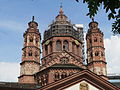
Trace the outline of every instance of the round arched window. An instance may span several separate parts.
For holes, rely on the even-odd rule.
[[[95,53],[95,56],[99,56],[99,52],[97,50]]]
[[[31,49],[28,53],[28,56],[32,56],[32,52]]]
[[[95,42],[97,42],[97,38],[95,36],[94,41]]]
[[[66,39],[63,43],[63,50],[67,50],[68,52],[69,48],[69,45],[67,40]]]
[[[35,53],[35,56],[37,59],[38,55],[37,50]]]
[[[33,42],[33,38],[31,36],[29,39],[30,42]]]
[[[62,46],[61,41],[57,40],[59,41],[56,41],[56,49],[57,51],[61,51],[62,50]]]

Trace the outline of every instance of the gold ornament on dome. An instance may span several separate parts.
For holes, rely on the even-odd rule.
[[[80,83],[80,90],[89,90],[88,84],[86,83]]]

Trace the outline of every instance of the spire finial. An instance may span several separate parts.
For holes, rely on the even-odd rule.
[[[34,16],[32,16],[32,21],[34,21]]]
[[[62,1],[60,4],[60,8],[62,8]]]
[[[92,17],[92,22],[94,22],[94,17]]]
[[[63,8],[62,3],[61,1],[60,6],[60,11],[59,12],[62,16],[63,12],[62,6]]]

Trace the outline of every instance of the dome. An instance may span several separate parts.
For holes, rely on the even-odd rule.
[[[60,9],[59,14],[60,15],[56,16],[56,21],[66,21],[67,20],[67,16],[65,15],[63,11],[62,6],[60,6]]]
[[[48,40],[47,39],[52,37],[55,36],[55,37],[58,36],[56,37],[60,36],[64,36],[69,37],[67,36],[72,37],[78,39],[80,39],[79,33],[75,27],[75,25],[70,22],[67,17],[64,13],[62,7],[63,6],[60,6],[60,10],[58,15],[56,16],[55,21],[52,22],[52,24],[50,24],[48,28],[44,33],[44,40]]]
[[[94,18],[92,18],[92,22],[89,23],[89,28],[92,29],[97,29],[98,27],[98,22],[94,21]]]
[[[30,28],[37,28],[38,27],[38,23],[34,21],[34,15],[32,18],[32,21],[29,22],[28,25]]]

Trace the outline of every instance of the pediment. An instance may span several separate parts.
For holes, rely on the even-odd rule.
[[[90,83],[84,80],[76,84],[66,88],[63,90],[100,90],[98,88],[94,86]]]
[[[51,66],[55,64],[73,64],[77,66],[85,69],[85,67],[82,62],[82,58],[77,56],[75,56],[70,53],[66,51],[63,51],[59,53],[55,53],[50,56],[49,56],[44,59],[45,63],[44,65],[43,63],[43,68],[46,68]]]
[[[120,88],[119,88],[116,86],[112,84],[108,81],[99,76],[88,70],[84,70],[78,73],[76,73],[72,75],[60,80],[56,82],[51,83],[39,89],[42,90],[120,90]]]

